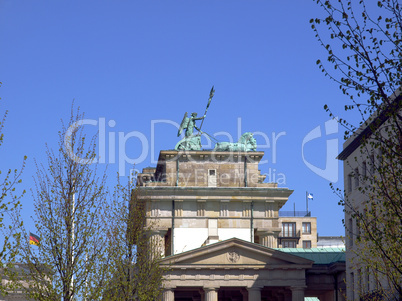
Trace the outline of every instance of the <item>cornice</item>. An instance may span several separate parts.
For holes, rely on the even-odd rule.
[[[244,200],[248,199],[275,200],[285,200],[285,202],[294,191],[287,188],[259,187],[187,187],[165,186],[163,187],[159,186],[153,187],[145,186],[147,187],[141,186],[139,189],[139,197],[143,199],[150,198],[148,197],[163,199],[200,199],[200,197],[207,199],[221,198],[236,199],[240,199]]]

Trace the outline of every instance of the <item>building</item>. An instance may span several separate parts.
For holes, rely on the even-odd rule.
[[[345,201],[346,275],[348,300],[372,299],[377,296],[378,300],[400,298],[394,296],[395,286],[389,284],[396,280],[400,289],[400,273],[394,273],[389,259],[385,258],[381,250],[394,253],[397,263],[400,267],[401,247],[394,244],[397,240],[390,243],[391,237],[387,231],[400,227],[400,222],[395,224],[390,219],[401,210],[401,188],[402,152],[401,113],[402,98],[399,93],[398,97],[392,97],[387,105],[383,105],[343,144],[343,151],[339,154],[338,159],[343,160]],[[396,204],[396,213],[393,208],[384,207],[384,202]],[[399,120],[395,123],[391,117],[399,113]],[[397,236],[401,237],[399,229]],[[377,241],[376,246],[371,242]],[[379,269],[383,272],[374,272]],[[385,231],[377,231],[381,228]],[[369,237],[372,233],[375,236]]]
[[[5,275],[3,268],[0,268],[1,284],[2,288],[5,289],[7,293],[2,294],[0,290],[0,301],[32,301],[33,299],[28,298],[25,290],[24,289],[28,288],[28,284],[25,279],[19,277],[19,284],[23,286],[15,289],[11,289],[8,285],[13,285],[8,275]],[[18,275],[24,275],[29,272],[25,264],[14,264],[14,271],[18,278]]]
[[[287,188],[281,188],[275,183],[264,183],[264,177],[258,169],[258,164],[265,153],[254,151],[241,151],[237,152],[205,150],[180,151],[174,150],[160,151],[157,168],[146,168],[138,175],[139,197],[148,203],[147,223],[153,225],[152,239],[162,246],[160,251],[165,257],[161,263],[170,267],[164,279],[163,301],[203,300],[208,301],[225,300],[294,300],[304,300],[305,296],[318,297],[322,300],[343,300],[340,292],[344,283],[344,253],[338,249],[309,249],[305,252],[301,249],[277,248],[285,246],[303,245],[303,240],[311,241],[310,247],[316,247],[316,219],[309,216],[301,217],[279,217],[279,211],[286,202],[293,191]]]
[[[263,152],[242,152],[238,153],[206,151],[190,151],[186,152],[170,151],[161,151],[156,169],[147,169],[139,176],[142,187],[141,195],[146,198],[150,198],[150,212],[149,221],[154,220],[158,225],[158,239],[165,245],[166,255],[178,254],[205,245],[234,237],[234,231],[236,237],[249,242],[257,241],[264,246],[274,248],[278,247],[278,237],[282,230],[279,224],[278,211],[286,202],[293,191],[286,188],[279,188],[276,183],[263,183],[264,177],[258,169],[258,163],[263,156]]]
[[[334,236],[318,236],[317,247],[318,248],[338,248],[345,249],[345,245],[344,240],[342,237]]]
[[[317,247],[317,217],[311,217],[311,212],[303,211],[285,212],[287,211],[279,211],[279,218],[278,220],[280,227],[282,230],[278,238],[278,247],[287,248],[301,248],[308,249]]]

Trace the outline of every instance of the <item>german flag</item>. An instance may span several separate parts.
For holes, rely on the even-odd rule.
[[[32,246],[33,245],[39,246],[40,242],[40,238],[36,235],[30,232],[29,235],[29,242]]]

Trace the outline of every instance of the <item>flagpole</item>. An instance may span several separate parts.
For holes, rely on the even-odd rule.
[[[72,246],[71,250],[72,254],[72,261],[71,265],[72,269],[71,286],[71,296],[72,296],[74,288],[74,274],[73,270],[74,264],[74,247],[75,237],[74,233],[75,229],[75,220],[74,216],[75,208],[75,192],[74,190],[72,197]],[[75,190],[75,187],[74,188]]]
[[[308,193],[306,190],[306,209],[307,213],[306,213],[308,216]]]

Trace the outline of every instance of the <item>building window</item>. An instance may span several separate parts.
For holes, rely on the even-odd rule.
[[[217,183],[216,170],[214,169],[209,169],[208,172],[208,187],[217,187]]]
[[[353,246],[353,222],[352,218],[349,218],[348,227],[349,236],[349,240],[350,246]]]
[[[359,187],[360,183],[359,182],[359,171],[357,167],[354,171],[354,184],[355,188]]]
[[[311,234],[311,223],[309,222],[303,222],[302,225],[302,233],[305,234]]]
[[[282,224],[283,228],[283,237],[296,237],[296,223],[284,223]]]
[[[302,247],[306,249],[310,249],[311,247],[311,241],[310,240],[306,241],[308,240],[303,240],[303,244]]]
[[[367,164],[365,160],[362,164],[362,172],[363,180],[365,180],[367,176]]]
[[[370,271],[369,267],[366,267],[366,273],[365,271],[366,279],[366,292],[369,292],[370,290]]]
[[[382,167],[383,159],[383,151],[380,147],[380,149],[378,149],[378,153],[377,157],[378,159],[378,163],[379,167]]]
[[[288,241],[284,240],[283,242],[282,240],[282,247],[285,248],[296,248],[296,241]]]
[[[350,174],[348,175],[348,179],[347,186],[348,192],[351,192],[352,190],[352,174]]]
[[[356,222],[356,227],[355,231],[356,233],[356,237],[357,241],[360,241],[361,230],[360,219],[357,219]]]
[[[358,277],[357,281],[358,291],[361,295],[362,293],[362,273],[361,269],[358,269],[357,272],[357,279]]]
[[[197,216],[205,216],[205,202],[197,202]]]
[[[370,156],[370,176],[373,176],[374,175],[375,167],[375,157],[373,152]]]

